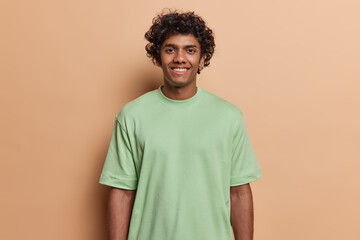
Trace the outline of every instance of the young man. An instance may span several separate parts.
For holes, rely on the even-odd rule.
[[[110,192],[108,209],[109,233],[111,240],[233,240],[232,227],[236,240],[253,240],[253,205],[251,189],[249,183],[256,180],[262,176],[245,125],[242,113],[236,106],[196,85],[197,76],[203,68],[209,65],[215,46],[212,32],[201,18],[192,12],[183,13],[171,12],[166,14],[161,14],[154,18],[152,27],[144,36],[149,42],[146,47],[147,54],[157,66],[162,68],[164,81],[162,85],[126,104],[116,116],[108,153],[99,182],[112,187]]]

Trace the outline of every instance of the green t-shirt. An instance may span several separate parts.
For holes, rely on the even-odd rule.
[[[233,240],[230,218],[230,187],[244,184],[257,180],[262,174],[246,129],[244,119],[240,110],[234,105],[202,88],[198,87],[195,95],[185,100],[176,100],[166,97],[161,90],[163,85],[156,89],[147,93],[126,104],[116,116],[109,148],[100,178],[99,183],[118,188],[133,190],[137,190],[129,228],[128,240]]]

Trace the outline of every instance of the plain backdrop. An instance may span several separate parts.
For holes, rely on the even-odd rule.
[[[349,240],[360,239],[360,173],[360,94],[360,14],[360,2],[355,0],[320,0],[231,1],[191,0],[175,1],[155,0],[151,1],[37,0],[5,0],[0,3],[1,132],[0,137],[1,158],[0,239],[9,240],[31,239],[72,240],[106,240],[106,208],[108,187],[98,183],[110,139],[115,116],[126,103],[145,93],[158,87],[162,82],[162,72],[146,56],[144,34],[151,25],[151,19],[165,8],[194,11],[203,17],[214,31],[217,47],[210,66],[202,71],[197,82],[199,86],[231,102],[242,110],[250,137],[264,177],[251,184],[254,196],[255,222],[255,240]]]

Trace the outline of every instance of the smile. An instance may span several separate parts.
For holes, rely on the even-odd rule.
[[[174,73],[179,74],[183,74],[185,73],[190,69],[186,68],[181,68],[177,67],[175,68],[170,68]]]
[[[172,70],[182,72],[187,71],[187,69],[185,68],[176,68]]]

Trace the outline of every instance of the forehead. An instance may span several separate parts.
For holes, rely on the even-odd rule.
[[[181,46],[195,45],[198,47],[200,47],[200,45],[196,37],[195,37],[191,34],[187,35],[179,34],[175,34],[166,39],[163,43],[162,46],[163,47],[168,44],[177,45],[175,46],[183,47]]]

